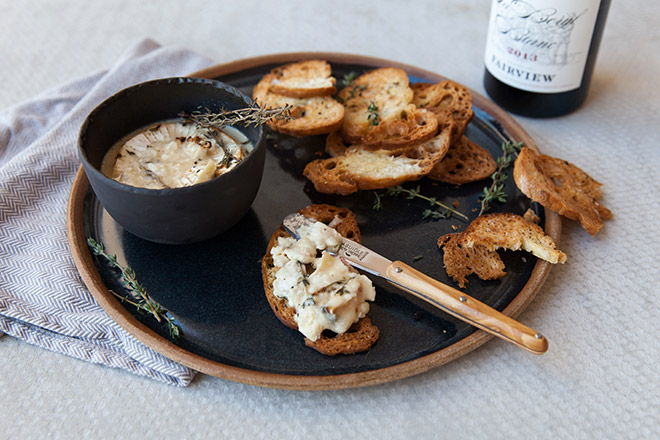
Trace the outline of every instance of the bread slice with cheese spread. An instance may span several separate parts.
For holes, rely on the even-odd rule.
[[[313,341],[305,337],[305,344],[310,347],[326,355],[352,354],[368,350],[378,340],[379,330],[366,315],[345,332],[340,334],[330,334],[326,331],[322,333],[320,337]],[[279,237],[289,237],[289,235],[281,225],[270,238],[266,254],[262,260],[262,274],[265,293],[270,306],[276,316],[283,324],[292,329],[298,330],[298,325],[296,321],[296,309],[289,306],[287,298],[280,298],[275,295],[274,284],[279,269],[274,262],[271,251],[278,243]],[[326,224],[334,228],[341,236],[357,242],[361,241],[360,231],[354,215],[350,210],[326,204],[315,204],[298,211],[300,214]]]
[[[441,161],[449,149],[450,135],[449,130],[445,130],[429,140],[395,151],[384,149],[374,150],[361,145],[344,145],[336,139],[340,135],[334,134],[329,135],[326,145],[326,149],[333,157],[325,159],[318,159],[308,163],[304,170],[304,175],[313,183],[316,190],[321,193],[347,195],[360,190],[369,190],[386,188],[398,185],[408,181],[417,181],[429,173],[437,163]]]

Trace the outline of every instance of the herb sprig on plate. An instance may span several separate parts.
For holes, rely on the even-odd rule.
[[[501,144],[502,154],[497,160],[497,169],[491,176],[492,182],[490,186],[484,188],[480,200],[480,209],[478,217],[490,209],[492,202],[497,201],[503,203],[507,201],[507,194],[504,188],[505,182],[509,176],[504,171],[511,166],[523,146],[523,142],[513,143],[508,141]]]
[[[110,290],[111,293],[123,302],[131,305],[137,308],[139,312],[151,314],[158,322],[164,322],[167,324],[171,340],[177,340],[181,335],[181,328],[174,322],[174,318],[168,315],[168,311],[150,297],[143,286],[137,279],[134,270],[129,267],[120,265],[116,256],[107,253],[103,244],[98,242],[91,237],[87,239],[87,243],[94,255],[100,256],[104,258],[109,262],[111,266],[117,269],[121,272],[123,282],[130,292],[131,298],[121,295],[114,291]]]
[[[464,214],[460,212],[456,209],[445,204],[437,200],[437,198],[424,195],[421,193],[421,189],[419,185],[413,189],[407,189],[400,185],[397,185],[386,189],[384,195],[389,196],[398,196],[405,195],[407,199],[411,200],[417,198],[424,200],[429,203],[432,208],[438,207],[442,209],[427,209],[423,211],[422,216],[425,219],[442,219],[449,218],[454,215],[459,217],[467,221],[469,218]],[[381,211],[383,208],[382,194],[374,191],[375,199],[372,207],[374,211]]]

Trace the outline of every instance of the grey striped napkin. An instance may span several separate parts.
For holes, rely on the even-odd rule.
[[[92,74],[42,94],[30,101],[0,112],[0,331],[45,348],[81,359],[118,368],[180,386],[188,385],[196,373],[156,353],[138,341],[112,321],[94,300],[80,280],[68,248],[66,232],[66,206],[72,181],[79,164],[76,151],[76,140],[79,128],[86,115],[108,96],[130,85],[154,78],[184,75],[208,66],[210,60],[186,50],[161,47],[152,41],[145,40],[127,50],[109,70]]]

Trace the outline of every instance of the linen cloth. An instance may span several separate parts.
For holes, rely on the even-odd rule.
[[[182,387],[189,384],[195,372],[160,355],[138,341],[113,321],[95,301],[80,279],[69,250],[66,232],[66,207],[73,178],[80,164],[76,145],[79,128],[88,113],[110,95],[133,84],[156,78],[185,75],[210,65],[210,60],[187,50],[161,47],[151,40],[144,40],[126,50],[109,70],[96,72],[44,93],[27,102],[0,112],[0,330],[33,344],[80,359],[123,369]]]

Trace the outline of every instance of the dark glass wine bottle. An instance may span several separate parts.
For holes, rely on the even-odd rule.
[[[486,48],[484,86],[491,99],[506,110],[523,116],[536,117],[551,117],[566,114],[578,108],[584,101],[587,95],[602,34],[611,0],[493,0]]]

